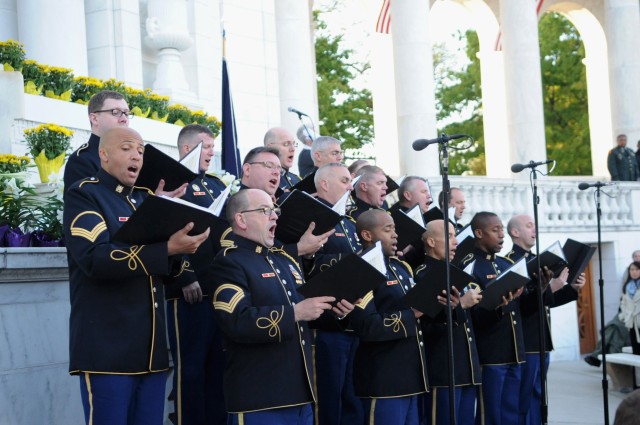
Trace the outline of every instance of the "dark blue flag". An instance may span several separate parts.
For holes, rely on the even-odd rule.
[[[222,150],[222,156],[221,161],[222,169],[240,179],[241,169],[241,163],[240,156],[237,144],[237,135],[234,110],[230,91],[230,87],[226,61],[223,57],[222,66]]]

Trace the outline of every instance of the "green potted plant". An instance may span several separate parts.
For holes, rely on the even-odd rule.
[[[73,102],[86,105],[94,94],[95,94],[102,90],[104,85],[101,80],[97,79],[97,78],[81,76],[74,78],[71,100]]]
[[[34,214],[36,204],[34,196],[35,192],[21,178],[0,176],[0,246],[21,247],[26,247],[30,245],[31,231],[36,223],[36,218]]]
[[[25,137],[25,141],[33,158],[39,170],[40,178],[43,183],[47,183],[49,175],[53,172],[58,172],[62,166],[66,155],[71,145],[71,140],[74,132],[64,127],[53,124],[47,123],[34,128],[24,130]]]
[[[25,86],[25,92],[34,95],[40,95],[43,89],[46,77],[45,66],[33,60],[25,60],[23,63],[22,70]]]
[[[25,59],[25,53],[23,44],[13,40],[8,40],[6,41],[0,41],[0,64],[5,71],[16,71],[21,72],[23,63]]]

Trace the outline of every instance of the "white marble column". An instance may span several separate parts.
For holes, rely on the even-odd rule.
[[[185,0],[149,0],[147,4],[148,15],[145,26],[147,35],[145,41],[157,51],[158,61],[153,89],[163,95],[170,96],[174,102],[190,104],[195,103],[195,94],[191,92],[185,77],[184,69],[181,60],[181,52],[189,48],[193,42],[188,30],[187,11]]]
[[[629,147],[635,149],[635,145],[640,137],[640,120],[639,116],[640,106],[640,8],[639,0],[604,0],[606,32],[608,51],[611,94],[611,106],[613,130],[610,146],[614,145],[615,136],[622,133],[628,135]]]
[[[10,39],[17,40],[18,36],[17,7],[16,0],[0,0],[0,40],[6,40]]]
[[[480,60],[482,88],[482,103],[485,149],[485,156],[487,177],[502,178],[512,178],[510,163],[506,159],[511,157],[511,145],[509,141],[507,125],[505,120],[506,112],[504,76],[504,60],[502,51],[496,51],[491,48],[485,47],[476,54]]]
[[[506,97],[506,116],[508,124],[508,137],[511,147],[509,157],[504,159],[512,163],[525,163],[531,160],[541,161],[546,159],[546,151],[539,44],[538,37],[538,22],[535,2],[528,0],[500,1],[500,12],[504,59],[504,82]],[[526,171],[512,176],[528,178]]]
[[[287,107],[293,107],[311,116],[317,126],[319,114],[318,110],[315,59],[315,52],[312,29],[310,3],[305,0],[278,0],[274,2],[275,16],[275,28],[277,48],[277,67],[279,87],[280,109],[280,124],[294,133],[301,124],[296,114],[288,112]]]
[[[391,29],[393,41],[398,133],[397,145],[400,155],[400,173],[405,174],[415,174],[425,176],[439,175],[438,151],[435,146],[430,146],[417,154],[412,148],[413,141],[420,138],[432,138],[436,136],[436,121],[432,55],[432,51],[428,28],[429,0],[403,0],[391,2]],[[394,143],[390,139],[389,144]]]
[[[88,73],[93,77],[104,79],[115,78],[133,87],[143,88],[142,54],[139,1],[85,0],[85,13],[87,29],[87,41]]]
[[[87,58],[84,4],[83,0],[59,0],[55,1],[35,0],[21,0],[17,2],[18,32],[20,41],[24,43],[28,58],[33,59],[44,64],[68,68],[72,69],[75,75],[87,75]]]

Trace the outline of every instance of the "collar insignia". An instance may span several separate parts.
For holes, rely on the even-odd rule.
[[[124,188],[122,185],[117,185],[115,189],[116,192],[118,193],[122,193],[122,192]]]
[[[198,191],[200,191],[200,187],[198,185],[194,183],[193,185],[192,183],[192,186],[193,190],[197,192]]]

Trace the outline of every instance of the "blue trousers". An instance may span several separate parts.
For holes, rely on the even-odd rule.
[[[540,425],[542,421],[540,409],[542,402],[540,363],[540,359],[538,353],[526,354],[526,362],[522,366],[522,377],[520,389],[519,425]],[[549,353],[546,353],[545,360],[545,370],[548,371],[549,365]]]
[[[518,423],[519,401],[521,374],[521,366],[518,364],[506,364],[508,365],[482,366],[482,386],[476,412],[476,424],[493,425],[512,425]]]
[[[222,333],[215,322],[214,311],[209,298],[205,297],[202,302],[191,304],[181,299],[167,301],[167,323],[169,342],[174,365],[173,387],[174,407],[178,423],[182,425],[226,425],[227,418],[222,385],[224,365],[224,358],[222,348]]]
[[[228,425],[313,425],[314,421],[312,404],[308,403],[301,406],[297,406],[245,413],[230,413],[228,416]]]
[[[431,425],[450,424],[449,392],[449,388],[445,387],[432,388],[426,397],[427,405],[427,424]],[[455,402],[456,424],[461,425],[473,425],[475,420],[475,415],[476,395],[480,386],[468,385],[465,386],[459,386],[455,387]]]
[[[136,375],[121,375],[80,373],[80,389],[86,424],[97,425],[163,425],[166,372],[158,372]]]
[[[365,416],[365,423],[368,425],[419,425],[421,422],[419,411],[419,405],[422,395],[415,395],[413,396],[390,398],[384,398],[362,399],[362,403]],[[358,423],[363,425],[363,422]]]
[[[315,356],[317,395],[318,399],[318,425],[359,425],[363,423],[364,415],[361,400],[355,396],[353,381],[353,364],[358,344],[358,339],[352,332],[329,332],[318,330],[316,336],[316,351]]]

